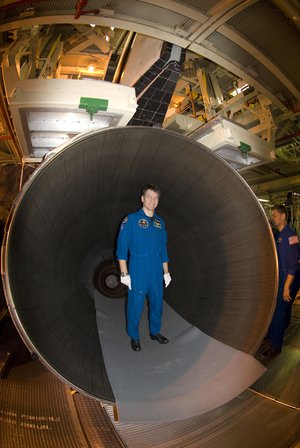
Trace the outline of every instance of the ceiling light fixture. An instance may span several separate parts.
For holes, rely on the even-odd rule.
[[[95,65],[93,64],[89,64],[87,68],[90,73],[93,73],[95,70]]]
[[[231,97],[232,96],[235,96],[241,93],[249,87],[249,85],[247,84],[242,85],[244,86],[238,87],[234,90],[230,92]]]

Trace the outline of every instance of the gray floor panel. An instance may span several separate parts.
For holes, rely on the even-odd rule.
[[[117,404],[120,420],[124,422],[165,422],[189,418],[201,414],[218,407],[231,400],[245,390],[265,372],[264,366],[251,356],[226,345],[207,335],[187,322],[165,303],[164,308],[164,321],[162,331],[171,341],[166,345],[162,345],[155,341],[150,340],[149,334],[146,303],[140,325],[142,351],[137,353],[132,351],[126,331],[124,310],[125,304],[124,299],[112,300],[95,293],[99,337],[107,371]]]

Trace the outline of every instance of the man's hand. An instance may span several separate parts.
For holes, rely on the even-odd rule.
[[[131,278],[129,274],[125,276],[121,276],[120,278],[120,282],[129,288],[130,291],[131,289]]]
[[[170,285],[171,279],[170,273],[166,273],[165,275],[164,273],[164,277],[165,287],[168,287],[169,283]]]
[[[290,293],[290,289],[289,286],[284,286],[283,294],[283,298],[285,302],[287,302],[291,301]]]

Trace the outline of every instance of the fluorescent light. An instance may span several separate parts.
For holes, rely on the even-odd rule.
[[[231,92],[230,91],[230,95],[235,96],[238,94],[239,94],[249,86],[250,85],[246,84],[241,87],[239,87]]]
[[[258,198],[258,201],[262,202],[266,202],[266,203],[270,202],[270,200],[261,198]]]
[[[72,137],[81,132],[89,131],[95,129],[105,128],[116,124],[115,117],[110,114],[104,115],[95,115],[91,122],[89,115],[85,113],[77,111],[73,113],[61,111],[40,111],[38,112],[28,112],[26,115],[32,153],[34,157],[43,157],[47,152],[52,150],[66,142]]]

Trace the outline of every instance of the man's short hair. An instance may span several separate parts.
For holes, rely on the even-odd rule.
[[[158,194],[159,198],[161,194],[160,188],[157,186],[152,184],[148,184],[144,186],[142,190],[142,196],[144,196],[147,190],[151,190]]]
[[[287,216],[287,211],[285,206],[281,205],[274,205],[271,209],[271,211],[275,210],[279,212],[281,214],[285,214],[286,218]]]

